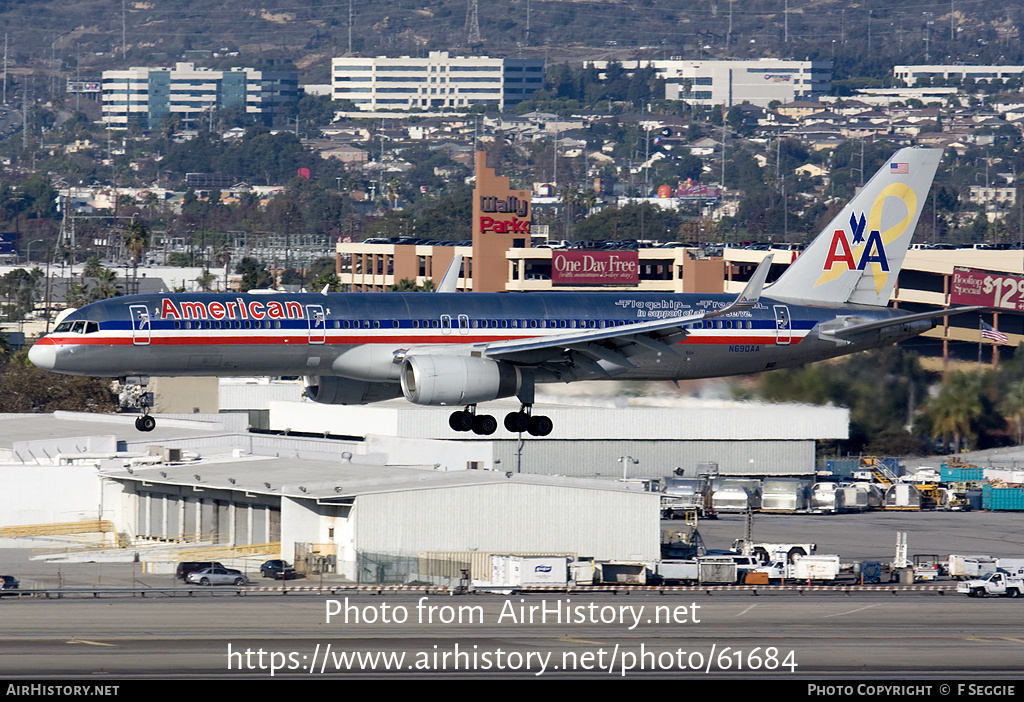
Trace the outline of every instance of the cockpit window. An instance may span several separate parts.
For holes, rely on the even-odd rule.
[[[86,334],[94,333],[99,331],[99,326],[97,322],[93,321],[89,321],[86,325],[85,332]]]
[[[72,332],[75,333],[84,333],[85,331],[86,322],[84,320],[80,320],[73,323]]]
[[[65,321],[58,324],[55,330],[56,333],[60,333],[67,332],[71,331],[72,326],[72,322]]]

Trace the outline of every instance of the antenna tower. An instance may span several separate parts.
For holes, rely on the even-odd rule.
[[[467,32],[467,46],[475,46],[483,43],[481,38],[478,17],[478,0],[468,0],[467,14],[465,28]]]

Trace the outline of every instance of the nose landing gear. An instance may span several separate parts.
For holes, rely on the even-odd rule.
[[[140,410],[143,415],[135,419],[135,426],[138,431],[149,432],[155,428],[157,422],[149,413],[153,403],[153,393],[147,391],[148,385],[148,376],[129,376],[121,379],[121,387],[119,397],[120,410],[125,411],[131,411]]]

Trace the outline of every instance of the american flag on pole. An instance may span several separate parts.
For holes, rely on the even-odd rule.
[[[997,343],[1007,344],[1009,340],[1007,335],[997,330],[986,322],[982,321],[981,333],[981,337]]]
[[[890,174],[909,174],[909,163],[890,162]]]

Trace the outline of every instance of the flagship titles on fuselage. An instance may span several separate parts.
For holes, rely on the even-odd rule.
[[[211,319],[216,320],[230,320],[297,319],[305,318],[303,307],[298,301],[269,301],[253,300],[247,301],[240,297],[233,300],[193,301],[177,301],[167,298],[161,299],[161,315],[162,319],[185,320]]]

